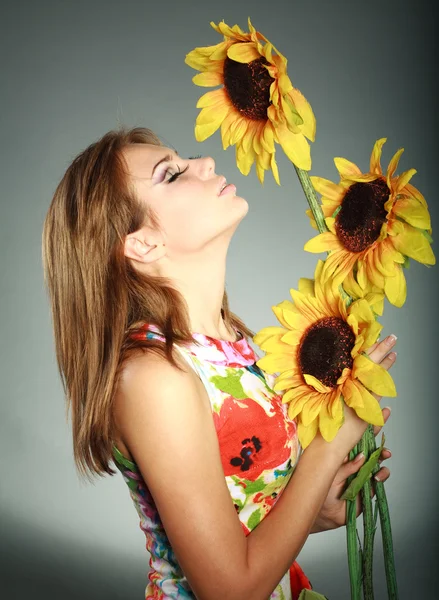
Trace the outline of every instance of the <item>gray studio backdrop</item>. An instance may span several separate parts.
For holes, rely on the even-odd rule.
[[[279,150],[280,188],[268,172],[263,188],[253,171],[245,178],[236,168],[233,149],[223,152],[219,134],[199,145],[193,135],[197,99],[205,90],[190,83],[195,71],[183,64],[185,55],[195,46],[216,44],[221,39],[209,25],[211,19],[247,27],[247,16],[289,59],[289,76],[312,104],[317,118],[317,138],[312,150],[314,174],[336,180],[333,156],[345,156],[367,170],[373,142],[385,136],[384,165],[401,145],[406,148],[399,170],[419,169],[413,181],[429,201],[434,233],[438,231],[437,170],[437,108],[433,83],[435,23],[426,1],[393,0],[275,1],[170,2],[128,1],[2,1],[1,36],[2,90],[1,97],[1,346],[0,463],[1,530],[0,595],[6,599],[142,599],[149,564],[136,514],[120,474],[88,486],[79,483],[73,464],[70,425],[66,423],[63,395],[56,367],[48,302],[44,291],[40,253],[42,224],[57,182],[75,155],[102,134],[120,124],[150,126],[183,155],[213,155],[218,173],[223,173],[250,203],[249,213],[239,227],[229,250],[227,285],[232,307],[255,330],[277,323],[270,307],[286,298],[301,276],[312,277],[317,256],[303,252],[303,244],[314,234],[304,213],[306,206],[292,166]],[[386,428],[387,445],[393,452],[390,480],[385,484],[390,504],[401,600],[433,597],[438,578],[433,556],[437,555],[437,345],[438,267],[429,269],[413,261],[408,277],[408,300],[401,310],[386,304],[383,333],[397,333],[399,357],[393,372],[399,397],[383,401],[394,409]],[[316,589],[332,600],[349,599],[344,529],[311,536],[298,559]],[[376,552],[376,598],[386,598],[379,534]]]

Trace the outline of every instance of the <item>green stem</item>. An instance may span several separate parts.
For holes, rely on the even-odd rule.
[[[320,233],[324,233],[328,231],[324,215],[322,211],[321,206],[318,200],[308,172],[299,168],[294,165],[296,172],[305,195],[316,222],[316,224]],[[339,289],[342,298],[348,300],[347,305],[349,305],[352,300],[340,284]]]
[[[316,195],[315,190],[310,179],[308,172],[299,168],[294,165],[296,172],[315,219],[319,232],[322,233],[328,231],[324,218],[325,218],[322,211]]]
[[[361,497],[363,509],[363,584],[364,600],[374,600],[373,581],[373,552],[375,529],[376,529],[374,519],[371,492],[372,487],[370,479],[366,481],[361,490]],[[360,442],[360,449],[364,454],[367,461],[371,453],[370,435],[374,441],[373,427],[369,425]]]
[[[398,594],[396,572],[394,558],[393,542],[390,519],[389,509],[385,489],[384,482],[374,481],[378,509],[379,513],[383,546],[384,561],[388,596],[388,600],[398,600]],[[369,440],[370,452],[373,452],[376,448],[375,437],[372,430]],[[372,476],[381,468],[378,463],[373,471]]]
[[[356,499],[346,501],[346,532],[349,575],[350,579],[351,600],[361,600],[362,576],[362,566],[361,549],[358,548],[358,542],[356,508]],[[358,453],[358,445],[348,454],[351,461]],[[355,475],[353,474],[347,479],[347,486],[351,481]]]
[[[362,562],[361,549],[358,548],[358,541],[356,507],[356,499],[353,501],[346,501],[346,525],[347,543],[348,563],[350,580],[351,596],[351,600],[360,600],[361,596],[362,582],[363,575],[362,570]],[[319,232],[323,233],[328,231],[323,213],[310,178],[308,172],[295,166],[296,172],[313,215]],[[351,297],[346,293],[340,284],[339,289],[342,298],[346,301],[346,305],[349,305],[352,301]],[[350,453],[351,460],[358,452],[358,444]],[[348,478],[347,485],[349,485],[354,476]],[[365,443],[364,438],[360,442]]]

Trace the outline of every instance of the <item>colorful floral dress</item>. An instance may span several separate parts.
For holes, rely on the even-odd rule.
[[[245,338],[233,342],[216,339],[199,333],[193,333],[193,338],[201,345],[177,346],[182,355],[201,378],[210,399],[214,423],[218,437],[222,464],[227,485],[243,530],[247,536],[268,514],[281,495],[293,473],[301,451],[296,430],[296,422],[288,418],[286,405],[282,403],[282,397],[271,389],[275,377],[262,371],[254,364],[259,358]],[[117,448],[113,446],[114,460],[130,490],[130,494],[140,519],[140,527],[146,535],[146,547],[150,555],[150,570],[144,600],[179,599],[195,598],[174,554],[162,524],[155,504],[135,463],[125,458]],[[311,584],[295,561],[272,593],[270,599],[296,600],[302,588],[311,589]],[[154,324],[144,325],[144,336],[164,341],[164,337]]]

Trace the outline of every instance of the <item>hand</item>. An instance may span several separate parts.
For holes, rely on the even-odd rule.
[[[347,451],[358,443],[366,429],[368,425],[366,421],[358,417],[354,409],[345,404],[344,407],[344,421],[333,441],[329,443],[338,451],[341,451],[340,459],[345,455]],[[372,345],[365,353],[369,356],[371,360],[385,369],[388,370],[392,367],[396,360],[396,353],[390,351],[395,344],[396,338],[389,336],[383,340]],[[375,394],[371,394],[380,402],[382,397]]]
[[[346,456],[334,479],[324,503],[311,531],[311,533],[337,528],[346,524],[346,501],[341,500],[340,498],[346,486],[346,481],[349,476],[357,472],[365,462],[365,458],[349,461],[349,457]],[[369,348],[366,352],[372,360],[387,369],[391,368],[395,362],[396,358],[396,354],[392,353],[387,356],[387,352],[395,345],[395,340],[391,338],[385,338],[382,342],[378,342]],[[383,466],[376,475],[380,481],[386,481],[390,475],[389,469]],[[384,447],[379,459],[379,464],[391,456],[391,452]],[[360,495],[358,495],[356,516],[358,517],[362,511],[362,505]],[[384,422],[387,422],[390,415],[390,409],[386,407],[382,410]],[[374,433],[375,437],[381,431],[382,427],[374,427]],[[375,394],[372,395],[380,402],[381,397]],[[372,483],[372,497],[376,494]],[[362,428],[366,429],[367,423]]]
[[[365,462],[364,456],[357,461],[354,459],[350,461],[348,455],[344,460],[335,477],[319,514],[310,532],[315,533],[327,530],[338,528],[346,524],[346,501],[340,499],[346,487],[346,481],[349,476],[358,472]],[[390,470],[386,467],[382,467],[376,474],[380,481],[384,482],[390,477]],[[381,464],[383,460],[390,458],[391,452],[387,448],[383,448],[378,463]],[[362,506],[360,494],[358,494],[356,500],[356,516],[358,517],[362,511]],[[390,411],[387,407],[383,409],[384,420],[386,423],[390,415]],[[383,427],[374,427],[374,431],[375,437]],[[371,497],[375,497],[375,491],[372,479],[372,490]]]

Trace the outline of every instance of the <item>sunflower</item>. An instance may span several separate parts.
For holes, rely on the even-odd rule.
[[[343,158],[333,159],[341,178],[338,185],[320,177],[310,177],[314,187],[322,196],[322,208],[329,231],[318,235],[307,242],[303,249],[315,253],[330,251],[323,270],[323,281],[332,276],[336,284],[342,284],[346,292],[357,298],[372,289],[383,291],[390,302],[400,308],[406,300],[406,284],[403,268],[408,266],[410,257],[426,265],[435,265],[435,257],[431,247],[431,221],[426,201],[420,192],[408,182],[417,171],[413,168],[396,177],[395,174],[403,149],[397,151],[390,162],[385,177],[380,164],[382,148],[387,138],[382,138],[375,143],[370,160],[370,172],[363,174],[355,164]],[[315,221],[308,210],[312,226],[316,228]]]
[[[377,322],[369,303],[363,297],[348,305],[330,279],[324,284],[322,278],[324,263],[319,259],[315,272],[315,279],[300,278],[298,290],[290,290],[293,302],[286,300],[272,308],[282,326],[267,327],[256,334],[253,341],[267,354],[257,361],[257,365],[268,373],[277,373],[273,386],[274,391],[285,390],[282,402],[289,403],[288,414],[291,419],[297,418],[299,440],[303,448],[307,447],[319,430],[326,441],[332,441],[343,421],[343,401],[354,410],[359,417],[371,424],[383,426],[383,416],[378,402],[371,392],[381,395],[396,396],[396,390],[390,374],[382,367],[371,360],[364,352],[378,339],[382,326]]]
[[[199,86],[212,87],[222,85],[219,89],[207,92],[198,100],[197,107],[202,109],[196,118],[195,133],[196,140],[202,142],[209,137],[220,127],[224,150],[229,146],[236,145],[236,157],[237,165],[242,174],[247,175],[256,160],[256,170],[259,180],[263,183],[265,170],[271,169],[276,182],[280,184],[279,175],[275,155],[275,142],[280,144],[289,159],[299,168],[306,170],[311,168],[310,146],[306,138],[314,142],[316,123],[312,108],[302,94],[292,84],[286,72],[287,60],[265,37],[254,28],[248,18],[249,33],[243,32],[238,25],[230,27],[222,21],[217,25],[211,21],[211,26],[225,38],[218,45],[196,48],[187,54],[185,60],[186,64],[202,72],[193,77],[193,82]]]

